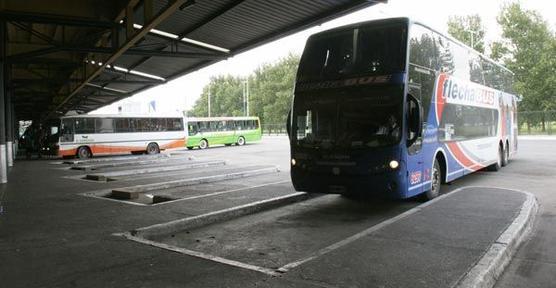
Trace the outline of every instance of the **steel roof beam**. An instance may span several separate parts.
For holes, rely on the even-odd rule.
[[[84,87],[85,87],[87,83],[95,79],[107,66],[111,64],[128,50],[136,43],[162,22],[176,11],[181,6],[191,0],[177,0],[173,1],[158,13],[138,31],[130,38],[128,38],[124,44],[120,47],[103,62],[103,65],[99,66],[96,70],[86,77],[85,81],[76,87],[72,89],[70,94],[59,103],[54,110],[59,110],[63,106]]]
[[[121,84],[142,85],[156,85],[164,83],[164,81],[154,80],[146,81],[148,80],[133,80],[119,79],[111,80],[113,79],[108,79],[104,80],[96,79],[91,82],[91,83],[98,84]]]
[[[63,51],[67,52],[86,53],[109,54],[114,54],[117,50],[112,48],[96,47],[87,47],[65,46],[54,46],[56,47],[51,47],[8,56],[6,60],[10,63],[21,62],[28,62],[30,58],[41,56],[57,52]],[[133,49],[129,49],[122,54],[124,55],[158,57],[185,58],[217,59],[224,59],[226,56],[219,55],[200,53],[165,51],[155,50]]]
[[[110,29],[113,27],[117,26],[117,23],[106,21],[99,21],[96,19],[83,18],[75,17],[66,17],[43,14],[29,13],[8,11],[4,11],[0,12],[0,18],[4,18],[8,21],[16,21],[32,23],[48,24],[70,26],[80,26],[84,27],[105,28]]]

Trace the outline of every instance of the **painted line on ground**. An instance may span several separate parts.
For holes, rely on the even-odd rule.
[[[219,166],[223,166],[227,164],[225,160],[213,160],[209,161],[201,161],[194,163],[182,164],[184,163],[178,163],[178,165],[169,165],[153,167],[145,168],[134,169],[115,171],[110,172],[89,174],[85,174],[89,181],[95,179],[89,179],[95,177],[101,179],[105,179],[104,181],[114,181],[118,180],[117,177],[136,175],[165,172],[173,172],[185,169],[199,168],[203,168]],[[102,181],[104,180],[94,180],[97,181]]]
[[[134,241],[185,254],[245,269],[256,271],[273,276],[281,275],[305,263],[309,262],[349,244],[398,221],[416,213],[433,204],[466,189],[473,188],[481,188],[507,190],[524,193],[527,197],[522,206],[519,214],[488,250],[478,263],[465,275],[460,280],[457,288],[482,287],[492,287],[498,277],[504,270],[520,243],[524,241],[532,230],[533,221],[538,207],[536,200],[532,194],[520,190],[483,186],[466,186],[454,190],[402,213],[351,236],[317,251],[308,256],[287,264],[277,269],[262,267],[216,256],[150,240],[146,237],[170,234],[177,231],[197,228],[219,222],[226,221],[249,214],[253,214],[265,209],[255,209],[245,214],[228,215],[228,211],[240,210],[245,206],[258,207],[261,202],[273,200],[277,198],[255,202],[250,204],[234,207],[197,216],[182,219],[141,228],[130,232],[112,234],[116,236],[121,236]],[[309,195],[301,192],[290,195],[302,194]],[[208,218],[205,222],[203,218]]]
[[[287,183],[291,183],[291,180],[285,180],[287,181],[282,181],[266,183],[258,185],[250,186],[229,190],[215,192],[208,194],[204,194],[181,198],[177,199],[154,204],[147,204],[136,202],[116,199],[105,197],[111,193],[111,189],[105,189],[88,192],[80,193],[78,195],[102,200],[106,200],[118,203],[130,204],[136,206],[149,207],[163,205],[182,201],[195,200],[195,199],[211,197],[231,193],[245,191],[253,189],[262,187],[282,184]],[[99,181],[85,180],[84,181],[98,182]]]
[[[259,201],[204,214],[141,228],[128,232],[111,234],[112,235],[125,238],[140,243],[194,257],[200,258],[220,263],[239,268],[258,272],[273,276],[279,276],[281,273],[273,269],[250,264],[213,255],[183,248],[151,240],[146,237],[157,235],[165,235],[177,231],[196,228],[224,221],[259,212],[263,210],[265,211],[280,207],[288,204],[305,200],[312,196],[304,192],[297,192],[287,195]]]
[[[291,194],[258,201],[238,206],[228,208],[199,215],[184,218],[168,222],[153,225],[136,229],[131,231],[131,235],[146,238],[154,236],[171,234],[177,231],[197,228],[203,226],[219,222],[230,220],[239,217],[259,212],[273,209],[288,204],[305,200],[311,197],[310,194],[303,192],[297,192]]]
[[[143,193],[156,190],[161,190],[181,187],[186,186],[230,180],[272,173],[280,171],[278,166],[271,167],[261,168],[251,170],[247,170],[239,172],[230,173],[200,177],[182,180],[182,179],[155,183],[131,186],[117,188],[113,188],[112,191],[133,192]]]
[[[284,273],[307,262],[311,261],[351,243],[389,225],[420,211],[424,208],[441,200],[451,196],[465,188],[462,187],[443,195],[404,212],[394,217],[372,226],[360,232],[317,251],[314,253],[308,256],[287,264],[277,269],[278,272]]]
[[[153,206],[162,205],[170,203],[174,203],[180,201],[184,201],[193,200],[197,199],[210,197],[217,196],[230,193],[243,191],[252,189],[281,184],[287,183],[291,183],[291,180],[286,180],[284,181],[272,182],[253,186],[245,187],[234,189],[222,191],[215,192],[207,194],[197,195],[188,197],[180,198],[175,200],[158,203],[150,205],[148,206]]]
[[[186,255],[195,257],[236,267],[244,269],[263,273],[272,276],[278,276],[281,274],[272,269],[262,267],[241,262],[220,257],[212,255],[197,251],[187,249],[159,242],[149,240],[144,238],[133,236],[129,234],[124,233],[122,234],[112,234],[115,236],[122,236],[128,239],[136,242],[171,251]]]

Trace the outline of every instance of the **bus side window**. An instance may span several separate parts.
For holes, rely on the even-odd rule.
[[[189,124],[188,127],[189,135],[196,135],[198,132],[197,123],[192,123],[194,124]]]

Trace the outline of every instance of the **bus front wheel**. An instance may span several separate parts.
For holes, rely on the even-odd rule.
[[[155,154],[161,153],[160,152],[159,146],[155,143],[149,143],[146,149],[146,153],[150,155]]]
[[[208,141],[206,139],[202,139],[199,143],[199,147],[200,149],[204,149],[208,148]]]
[[[239,146],[243,146],[245,143],[245,138],[242,136],[241,135],[238,139],[236,144]]]
[[[83,147],[79,147],[77,151],[77,157],[80,159],[84,159],[91,158],[92,156],[92,154],[89,148],[85,146],[81,146]]]
[[[442,181],[442,174],[440,165],[437,159],[435,159],[434,164],[431,171],[431,188],[430,190],[425,192],[424,195],[425,200],[430,200],[435,198],[439,196],[440,192],[440,188]]]

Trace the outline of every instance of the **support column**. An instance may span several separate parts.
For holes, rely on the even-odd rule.
[[[12,125],[13,133],[12,131],[13,138],[12,159],[16,159],[18,147],[19,139],[19,123],[16,116],[15,111],[15,104],[13,101],[13,91],[11,95],[12,99],[12,108],[11,106],[12,112]]]
[[[5,118],[6,120],[5,109],[6,111],[5,102],[5,94],[7,90],[7,86],[5,82],[6,71],[5,58],[6,53],[5,48],[6,38],[6,23],[4,19],[0,19],[0,84],[0,183],[7,183],[6,139]]]
[[[8,168],[13,166],[13,125],[12,108],[11,91],[7,91],[5,95],[6,99],[5,103],[6,119],[6,148],[7,164]],[[9,83],[9,80],[5,83],[5,84]]]

